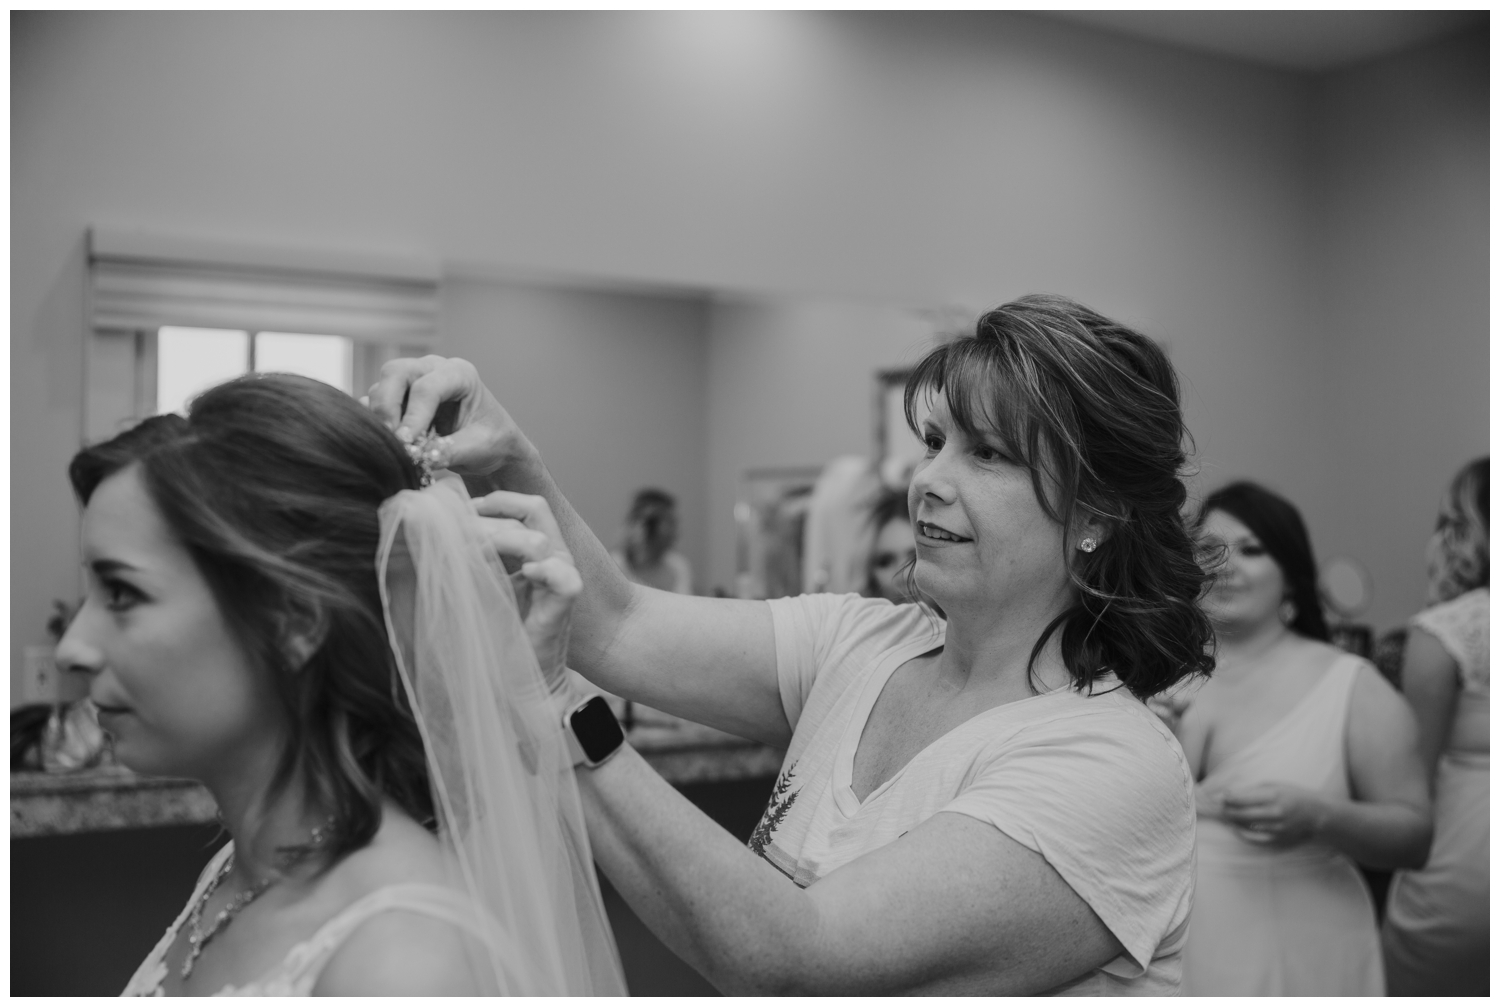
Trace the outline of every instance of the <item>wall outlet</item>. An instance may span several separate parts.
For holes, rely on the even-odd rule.
[[[60,674],[56,666],[55,648],[48,645],[28,645],[23,648],[20,676],[13,676],[12,701],[13,706],[35,703],[53,703],[58,701],[60,696]]]

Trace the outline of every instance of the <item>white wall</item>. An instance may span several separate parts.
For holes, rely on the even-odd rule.
[[[1316,85],[1307,78],[1109,36],[1023,14],[675,13],[21,13],[12,17],[12,647],[39,640],[50,597],[70,595],[77,583],[75,521],[61,467],[79,442],[85,228],[94,223],[131,225],[250,242],[428,253],[456,277],[533,278],[732,292],[742,300],[807,297],[811,318],[834,305],[990,304],[1034,289],[1069,293],[1167,340],[1184,375],[1188,422],[1198,438],[1205,483],[1248,474],[1279,484],[1324,521],[1338,508],[1327,474],[1354,449],[1334,442],[1326,375],[1307,363],[1330,337],[1319,315]],[[564,482],[592,480],[588,458],[672,480],[689,478],[677,452],[695,450],[706,517],[688,516],[689,541],[724,523],[725,471],[793,459],[798,440],[768,427],[731,390],[737,372],[773,374],[786,340],[717,308],[705,358],[704,440],[665,436],[687,397],[637,409],[642,381],[685,374],[688,322],[665,306],[671,336],[644,337],[645,306],[617,343],[653,355],[624,387],[590,371],[599,415],[630,415],[665,439],[591,454],[564,411],[543,395],[520,411],[539,441],[571,445]],[[502,355],[485,343],[489,311],[528,325],[611,310],[540,304],[513,281],[506,292],[461,284],[443,306],[451,339],[496,366],[523,358],[555,376],[586,337],[558,321],[578,341],[543,349],[514,327]],[[846,389],[819,397],[830,452],[867,448],[869,368],[904,350],[885,334],[867,343],[842,336],[794,350],[808,365],[857,368]],[[612,536],[620,491],[589,481],[587,514]],[[1367,539],[1384,542],[1408,531],[1377,516]],[[783,417],[802,377],[781,378]]]
[[[647,485],[664,489],[677,497],[681,517],[679,546],[700,572],[705,564],[706,483],[702,464],[708,445],[704,426],[708,304],[702,299],[462,280],[445,283],[441,305],[443,352],[474,362],[495,394],[543,452],[550,470],[582,517],[611,546],[616,545],[634,491]]]
[[[1323,555],[1352,554],[1370,569],[1376,590],[1369,619],[1381,628],[1397,625],[1425,603],[1424,546],[1434,524],[1440,494],[1462,464],[1489,451],[1489,165],[1488,39],[1482,30],[1339,74],[1325,81],[1318,96],[1323,316],[1324,390],[1335,451],[1328,460],[1326,493],[1309,508],[1316,546]]]

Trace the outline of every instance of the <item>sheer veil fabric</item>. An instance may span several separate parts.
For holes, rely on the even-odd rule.
[[[404,692],[425,742],[439,831],[451,855],[454,886],[468,893],[480,911],[485,953],[471,950],[476,979],[482,989],[508,995],[626,995],[623,973],[595,875],[578,790],[560,725],[524,630],[515,592],[502,565],[484,546],[477,517],[460,480],[443,478],[424,490],[399,492],[380,507],[381,537],[377,566],[386,623]]]

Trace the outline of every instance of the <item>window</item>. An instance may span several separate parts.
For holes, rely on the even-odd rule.
[[[90,325],[85,354],[83,410],[84,442],[90,443],[112,436],[150,414],[181,411],[194,395],[219,382],[250,371],[291,371],[321,380],[356,395],[374,383],[384,362],[398,356],[419,356],[436,348],[440,270],[436,261],[420,256],[326,251],[299,247],[275,249],[128,229],[95,228],[90,231],[87,303]]]
[[[155,344],[155,413],[185,413],[188,401],[207,388],[250,371],[295,373],[320,380],[352,395],[353,389],[355,348],[351,339],[335,335],[232,330],[165,326],[157,330]]]

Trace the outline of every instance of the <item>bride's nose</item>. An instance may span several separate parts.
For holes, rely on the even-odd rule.
[[[69,625],[56,649],[55,662],[60,671],[94,675],[103,668],[103,652],[88,639],[87,632],[91,607],[86,603]]]

